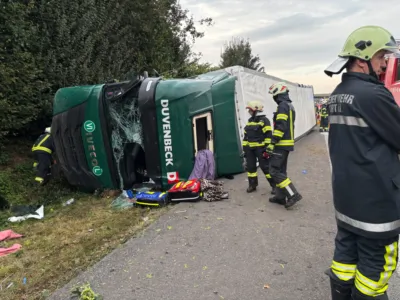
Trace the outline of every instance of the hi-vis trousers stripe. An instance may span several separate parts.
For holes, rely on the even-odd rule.
[[[253,172],[249,172],[247,173],[248,177],[257,177],[257,172],[251,173]]]
[[[292,183],[290,179],[288,178],[285,179],[285,180],[280,183],[276,184],[277,187],[282,189],[286,189],[286,190],[289,194],[291,196],[295,195],[294,194],[294,193],[291,187],[290,186],[291,182]]]
[[[380,277],[378,281],[375,281],[366,277],[358,270],[356,270],[356,274],[355,285],[358,290],[365,295],[369,296],[374,297],[384,294],[388,287],[388,282],[393,273],[396,268],[397,262],[398,248],[398,244],[399,243],[395,242],[385,247],[386,252],[384,256],[385,262],[383,267],[383,271],[380,273]]]
[[[351,126],[364,127],[369,127],[367,123],[361,118],[351,116],[335,115],[330,115],[329,118],[329,123],[332,124],[339,124]]]
[[[343,281],[348,281],[354,279],[356,275],[356,265],[354,264],[346,264],[337,262],[333,260],[331,267],[332,271],[338,278],[339,279]]]

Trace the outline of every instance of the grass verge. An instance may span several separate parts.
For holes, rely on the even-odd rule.
[[[0,291],[0,299],[43,299],[57,288],[62,286],[81,272],[88,268],[114,249],[121,246],[138,231],[162,214],[166,209],[151,209],[133,208],[119,211],[111,209],[110,205],[114,197],[105,195],[97,196],[80,193],[70,187],[63,181],[54,181],[42,188],[36,187],[33,181],[34,175],[32,168],[32,161],[25,157],[24,153],[29,153],[28,145],[21,144],[16,151],[15,145],[3,152],[0,169],[0,193],[4,196],[13,204],[40,204],[45,203],[45,217],[41,220],[29,219],[20,223],[13,223],[7,222],[7,218],[13,214],[9,212],[0,212],[0,230],[11,229],[25,237],[0,243],[0,247],[8,247],[16,243],[22,244],[22,249],[15,253],[0,258],[0,283],[2,287]],[[75,198],[75,202],[67,207],[61,204],[71,198]],[[148,221],[143,221],[143,217],[148,217]],[[9,157],[3,153],[12,153]],[[7,288],[10,283],[14,283],[11,287]],[[26,277],[26,284],[22,283]]]

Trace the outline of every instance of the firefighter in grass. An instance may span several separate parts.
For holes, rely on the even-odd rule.
[[[329,151],[332,167],[332,179],[333,199],[338,230],[335,240],[335,249],[331,266],[327,273],[330,277],[332,300],[361,300],[366,299],[387,300],[388,281],[396,269],[398,258],[398,241],[400,230],[400,163],[398,155],[400,148],[400,110],[391,93],[379,79],[386,64],[386,55],[399,55],[399,49],[391,33],[379,26],[365,26],[357,29],[349,35],[339,56],[324,72],[329,76],[339,74],[346,69],[339,84],[329,98]]]
[[[287,165],[289,153],[294,150],[294,130],[295,116],[296,116],[294,108],[289,97],[289,91],[287,86],[284,82],[280,82],[272,85],[269,89],[269,93],[272,94],[274,101],[278,104],[276,114],[275,112],[273,120],[274,126],[274,130],[272,135],[271,142],[266,149],[267,154],[271,156],[270,161],[270,174],[277,187],[275,196],[269,199],[270,202],[284,205],[287,209],[303,198],[297,191],[290,179],[287,176]]]
[[[35,180],[38,184],[43,185],[48,181],[48,176],[50,172],[52,161],[52,155],[54,151],[54,146],[53,139],[51,135],[51,129],[49,126],[42,135],[40,135],[33,145],[32,150],[35,159],[34,166],[36,169],[36,175]]]
[[[322,102],[322,105],[320,111],[320,127],[319,131],[322,132],[328,132],[329,127],[329,123],[328,118],[329,117],[327,105],[327,101],[325,98]]]
[[[247,190],[248,193],[255,191],[258,185],[257,166],[256,164],[258,159],[259,165],[266,177],[272,189],[272,193],[274,193],[275,186],[269,172],[269,161],[268,157],[264,157],[265,148],[271,141],[272,128],[270,122],[266,116],[260,113],[263,111],[263,104],[259,101],[250,101],[246,108],[251,116],[244,128],[244,138],[242,144],[245,158],[246,158],[249,186]]]

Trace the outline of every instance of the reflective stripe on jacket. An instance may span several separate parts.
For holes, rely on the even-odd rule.
[[[330,96],[328,106],[330,127],[329,138],[329,150],[332,167],[332,179],[333,197],[338,225],[343,227],[357,234],[371,238],[380,238],[393,237],[400,233],[400,163],[398,155],[400,148],[400,109],[389,90],[379,81],[370,75],[358,73],[344,73],[341,82]]]
[[[281,101],[278,105],[276,113],[275,112],[273,120],[274,124],[274,130],[272,134],[272,143],[278,147],[285,150],[292,151],[294,150],[294,133],[295,111],[293,105],[289,102],[290,98],[289,101]]]
[[[53,142],[52,138],[50,134],[46,133],[39,136],[39,137],[34,144],[32,148],[32,152],[38,151],[42,151],[47,153],[52,154],[52,153],[54,149]]]
[[[244,151],[248,147],[252,148],[257,147],[264,147],[271,143],[272,129],[270,122],[265,115],[258,115],[249,119],[244,129],[244,138],[242,144]]]

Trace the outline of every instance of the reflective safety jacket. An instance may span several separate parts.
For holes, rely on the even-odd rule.
[[[265,115],[259,115],[249,118],[248,122],[244,128],[244,138],[242,144],[244,150],[247,148],[261,147],[265,147],[271,142],[272,130],[270,122]]]
[[[35,142],[32,148],[32,152],[45,152],[51,154],[53,153],[54,149],[53,139],[51,135],[47,133],[43,133],[45,134],[40,135],[36,141]]]
[[[320,117],[327,117],[329,116],[328,111],[326,105],[323,105],[321,108],[320,113]]]
[[[296,116],[294,107],[291,103],[291,101],[287,95],[278,95],[278,97],[282,97],[284,101],[278,101],[278,105],[277,110],[273,118],[274,129],[272,134],[272,138],[271,142],[278,148],[290,151],[294,151],[294,125]]]
[[[332,179],[333,197],[338,225],[360,235],[371,238],[379,238],[394,237],[400,233],[400,163],[398,155],[400,148],[400,109],[389,90],[379,81],[370,75],[352,72],[343,74],[342,81],[336,88],[330,97],[328,106],[330,127],[329,138],[329,149],[332,167]]]

